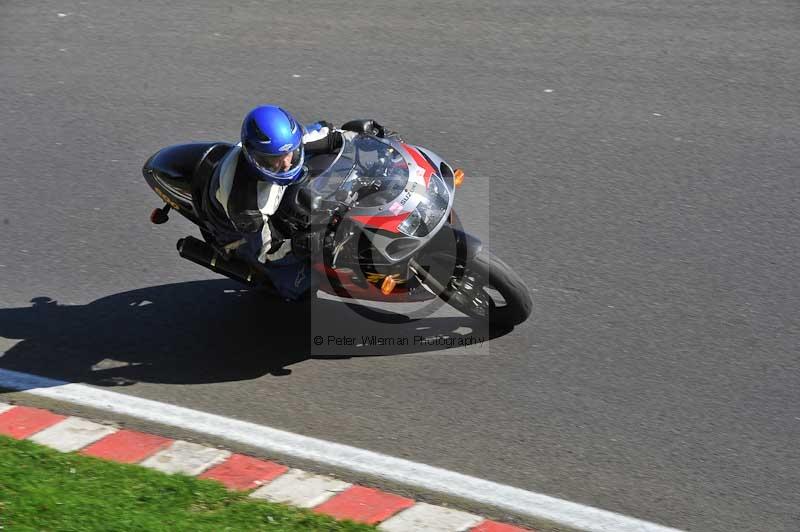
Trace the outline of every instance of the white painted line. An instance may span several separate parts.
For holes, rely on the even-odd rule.
[[[13,405],[11,405],[4,403],[0,403],[0,413],[2,413],[13,408]]]
[[[253,492],[250,497],[284,503],[305,508],[313,508],[323,503],[338,493],[350,487],[352,484],[325,476],[317,475],[297,469],[291,469],[284,474]]]
[[[212,448],[188,442],[177,440],[169,446],[144,460],[140,464],[169,474],[180,473],[193,476],[198,475],[209,468],[222,462],[231,455],[229,451]]]
[[[388,532],[414,532],[422,530],[429,532],[460,532],[470,529],[485,519],[481,516],[424,503],[418,503],[403,511],[380,524],[379,529]]]
[[[115,428],[94,423],[84,419],[69,417],[29,437],[30,440],[50,447],[63,452],[72,452],[80,449],[115,432]]]
[[[402,484],[466,499],[525,516],[543,519],[589,532],[678,532],[678,530],[638,519],[533,492],[382,454],[300,435],[200,411],[117,393],[84,385],[68,383],[8,370],[0,369],[0,387],[22,391],[37,396],[44,397],[219,437],[258,449],[266,455],[279,454],[371,475]]]

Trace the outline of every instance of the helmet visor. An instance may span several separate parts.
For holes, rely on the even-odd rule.
[[[304,161],[304,152],[302,143],[296,150],[277,155],[266,154],[254,149],[248,149],[247,144],[243,144],[242,148],[247,158],[267,179],[278,180],[290,180],[296,177]]]

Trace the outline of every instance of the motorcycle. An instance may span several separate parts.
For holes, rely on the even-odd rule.
[[[445,302],[468,316],[489,322],[493,330],[508,330],[528,319],[532,305],[530,294],[521,277],[462,228],[453,207],[456,191],[464,182],[464,174],[427,148],[413,145],[355,121],[341,127],[341,147],[329,153],[307,154],[305,176],[299,183],[288,187],[274,219],[284,234],[290,234],[293,253],[307,258],[324,281],[318,289],[345,299],[379,302]],[[233,145],[226,142],[180,144],[160,149],[145,162],[142,172],[147,183],[165,204],[151,213],[151,222],[158,224],[168,221],[168,212],[174,209],[199,227],[204,240],[189,236],[179,240],[176,247],[182,257],[249,286],[271,292],[268,276],[216,241],[207,224],[208,184],[215,169]]]

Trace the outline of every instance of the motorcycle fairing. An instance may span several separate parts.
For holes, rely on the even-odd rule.
[[[189,217],[196,223],[202,216],[200,206],[196,204],[196,195],[193,193],[196,185],[195,177],[199,174],[206,174],[202,170],[207,166],[216,164],[223,154],[233,146],[229,143],[215,142],[197,142],[169,146],[158,151],[146,161],[142,169],[143,176],[150,187],[167,203]]]
[[[408,179],[402,191],[393,199],[380,205],[364,207],[356,206],[349,213],[350,218],[366,229],[365,233],[378,253],[391,264],[402,262],[412,255],[421,247],[426,245],[429,240],[446,222],[453,205],[455,187],[452,169],[439,157],[434,153],[416,146],[403,143],[393,139],[381,139],[404,157],[404,161],[408,168]],[[399,229],[400,225],[413,214],[427,193],[432,177],[437,176],[448,190],[447,204],[442,217],[424,236],[403,234]]]

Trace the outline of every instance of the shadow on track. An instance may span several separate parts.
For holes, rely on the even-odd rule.
[[[353,356],[385,356],[443,350],[442,345],[411,342],[407,345],[326,345],[317,349],[311,342],[312,335],[360,338],[361,336],[447,338],[468,342],[489,340],[488,334],[481,334],[475,322],[465,317],[433,317],[391,324],[376,323],[360,317],[341,302],[321,299],[312,303],[288,304],[266,298],[226,279],[183,283],[140,289],[106,297],[82,306],[61,305],[46,297],[34,298],[32,307],[0,309],[0,337],[21,340],[0,356],[0,368],[65,381],[114,386],[145,382],[185,384],[245,380],[269,374],[278,376],[291,374],[288,366],[313,358],[349,358]]]

